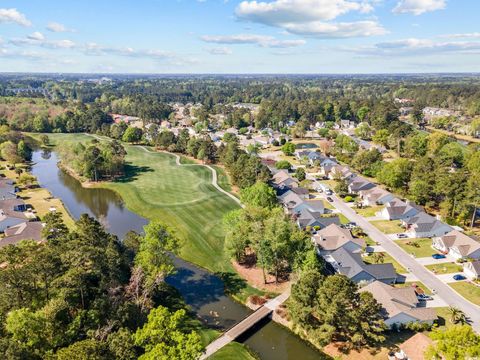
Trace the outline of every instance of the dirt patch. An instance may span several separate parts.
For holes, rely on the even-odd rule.
[[[387,359],[389,350],[385,348],[366,348],[359,351],[355,350],[345,351],[346,344],[337,342],[335,343],[331,343],[324,347],[323,350],[326,354],[334,358],[362,360],[383,359]]]
[[[269,292],[280,293],[286,290],[289,286],[289,281],[280,282],[276,284],[275,281],[275,277],[267,274],[267,284],[264,284],[263,272],[261,268],[258,268],[254,266],[242,264],[238,264],[237,262],[232,262],[233,266],[238,274],[248,282],[253,287],[261,290]]]

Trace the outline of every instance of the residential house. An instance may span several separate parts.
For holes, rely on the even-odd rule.
[[[280,200],[280,201],[291,192],[295,193],[296,194],[303,199],[305,199],[305,200],[309,199],[309,190],[305,188],[298,186],[300,187],[293,187],[289,189],[289,190],[278,196],[278,197]]]
[[[340,127],[343,129],[351,129],[355,128],[355,124],[356,125],[354,121],[342,119],[341,121],[340,119]]]
[[[331,224],[315,234],[312,239],[316,248],[318,253],[323,255],[324,254],[332,253],[340,248],[343,248],[349,252],[355,253],[356,252],[360,252],[365,246],[365,241],[362,239],[354,238],[349,230],[342,228],[337,224]]]
[[[29,240],[42,241],[42,231],[43,227],[42,223],[38,221],[32,222],[23,222],[17,225],[9,227],[5,231],[5,237],[2,239],[0,239],[0,247],[6,246],[11,244],[14,245],[23,240]]]
[[[281,200],[286,212],[292,215],[298,215],[303,209],[307,209],[313,212],[317,212],[323,215],[324,211],[324,205],[323,201],[319,200],[315,200],[309,201],[305,200],[301,197],[293,192],[290,192],[284,196]]]
[[[335,271],[346,276],[356,283],[363,282],[371,282],[377,280],[389,284],[394,284],[397,279],[396,271],[391,263],[377,264],[367,264],[363,262],[361,254],[350,252],[342,247],[324,256],[325,260],[332,265]]]
[[[454,230],[440,237],[436,237],[432,239],[432,246],[436,249],[443,253],[447,254],[447,253],[456,259],[480,259],[480,243],[472,238],[457,230]]]
[[[396,288],[379,281],[375,281],[358,290],[361,292],[370,292],[373,296],[381,305],[386,325],[390,327],[396,325],[406,324],[412,322],[416,322],[432,324],[437,318],[436,312],[433,308],[419,307],[420,303],[415,292],[415,289],[411,287]]]
[[[448,225],[427,214],[424,212],[419,212],[419,213],[411,217],[402,220],[402,224],[406,229],[406,233],[410,235],[410,237],[421,238],[429,238],[442,236],[452,231],[452,228]]]
[[[465,262],[463,265],[463,271],[464,273],[469,279],[474,280],[479,280],[480,278],[480,260],[476,260],[469,262]]]
[[[382,210],[376,213],[376,215],[386,220],[400,220],[412,217],[419,213],[419,210],[410,204],[402,201],[396,198],[387,202]]]
[[[272,183],[275,188],[281,188],[279,189],[298,187],[298,180],[290,176],[287,170],[280,170],[272,176]]]
[[[16,199],[17,197],[16,193],[18,190],[15,186],[14,182],[12,180],[8,179],[0,179],[0,200]]]
[[[433,344],[433,340],[428,336],[425,333],[419,332],[412,336],[400,345],[399,346],[399,351],[394,354],[395,359],[402,360],[425,360],[425,353],[429,347]]]
[[[360,176],[354,176],[356,177],[351,177],[348,181],[348,187],[349,193],[356,194],[363,190],[367,190],[375,187],[377,186],[364,178]]]
[[[0,200],[0,232],[4,232],[7,228],[29,221],[28,217],[22,211],[26,210],[26,206],[22,200],[18,199]]]
[[[380,187],[377,186],[372,188],[359,191],[359,195],[361,199],[364,206],[369,206],[384,205],[390,201],[394,200],[394,195]]]
[[[295,157],[299,160],[301,160],[308,157],[312,151],[310,150],[296,150],[294,154],[295,154]]]
[[[322,217],[323,212],[316,211],[312,211],[308,208],[304,208],[295,216],[297,225],[300,229],[305,229],[309,227],[313,229],[317,228],[323,229],[327,227],[332,224],[340,225],[340,220],[338,216],[326,217]]]
[[[328,172],[328,178],[331,179],[338,179],[336,178],[344,179],[348,180],[356,176],[350,169],[349,167],[340,165],[336,165],[330,168],[332,169]]]

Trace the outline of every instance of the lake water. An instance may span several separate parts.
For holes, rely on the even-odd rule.
[[[46,188],[56,197],[61,198],[71,215],[77,219],[82,213],[87,213],[100,221],[106,228],[110,232],[122,239],[129,230],[141,231],[148,221],[127,209],[118,193],[107,189],[93,188],[83,188],[77,180],[57,167],[58,158],[54,152],[34,151],[32,160],[34,164],[31,171],[37,178],[41,186]],[[224,294],[224,284],[220,278],[209,272],[179,258],[175,257],[174,262],[177,269],[177,273],[167,278],[167,282],[179,290],[186,302],[207,326],[221,330],[227,329],[242,319],[252,311],[235,301]],[[244,343],[263,360],[302,360],[325,359],[324,355],[320,353],[296,336],[276,323],[266,321],[239,340]]]
[[[319,147],[316,144],[312,143],[298,143],[300,144],[295,144],[295,148],[298,149],[315,149]]]

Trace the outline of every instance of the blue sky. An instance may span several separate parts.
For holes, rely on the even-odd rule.
[[[478,19],[480,0],[259,0],[255,1],[219,0],[86,0],[79,1],[53,0],[0,0],[0,71],[38,72],[189,73],[386,73],[417,72],[480,72],[480,27]]]

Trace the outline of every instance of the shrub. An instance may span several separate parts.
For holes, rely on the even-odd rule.
[[[290,170],[292,166],[287,160],[283,160],[276,162],[275,167],[278,169],[283,169]]]
[[[353,197],[349,195],[348,195],[343,199],[347,202],[353,202]]]

